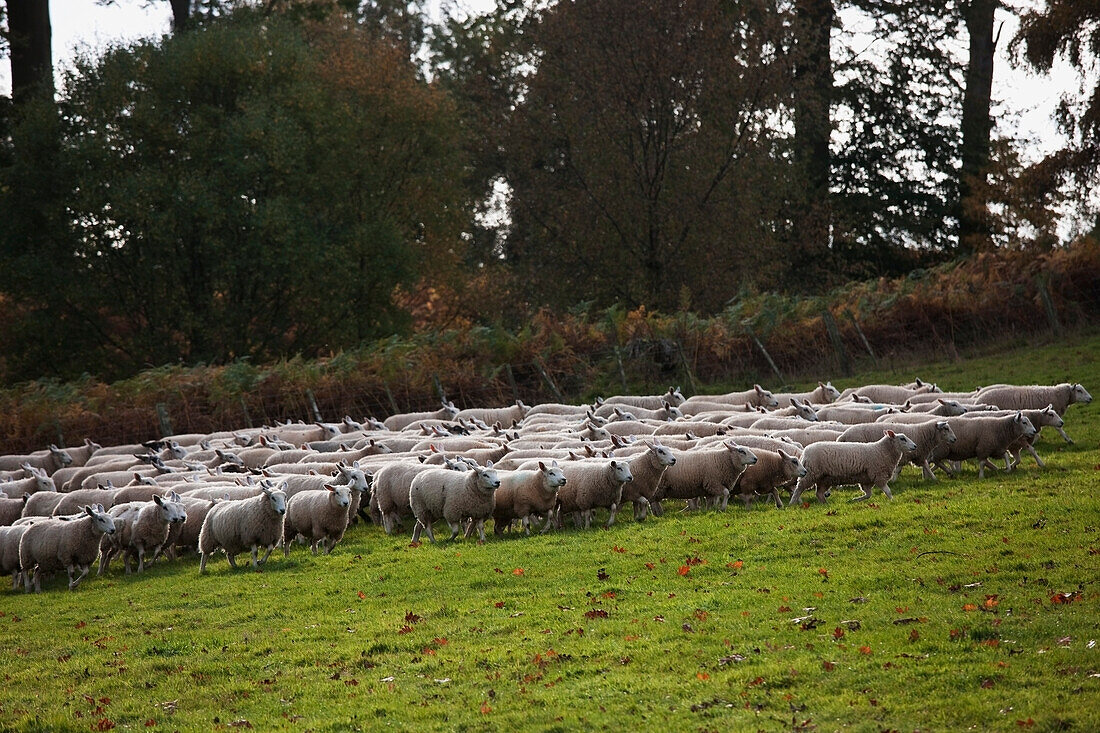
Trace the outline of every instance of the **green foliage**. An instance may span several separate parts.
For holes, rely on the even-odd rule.
[[[50,361],[19,365],[16,374],[71,373],[90,364],[103,373],[124,373],[144,363],[224,361],[246,356],[262,359],[303,351],[313,354],[402,329],[408,318],[394,302],[394,287],[445,269],[452,258],[429,253],[457,248],[461,207],[453,180],[459,166],[450,106],[418,77],[401,51],[351,25],[300,23],[243,10],[175,36],[112,49],[99,59],[81,59],[65,82],[56,124],[44,125],[48,110],[39,110],[16,130],[16,163],[3,172],[7,191],[0,206],[45,209],[40,217],[18,216],[2,237],[6,265],[24,274],[13,293],[38,320],[27,320],[28,331],[50,318],[70,326],[58,332],[76,340],[77,354],[49,343]],[[30,340],[19,332],[12,338],[17,349]],[[49,246],[28,248],[36,238]]]
[[[1100,403],[1070,408],[1067,428],[1079,441],[1072,447],[1045,433],[1038,447],[1050,465],[979,480],[971,467],[958,479],[925,484],[910,467],[895,484],[895,499],[848,505],[848,490],[837,490],[828,504],[779,511],[762,504],[721,513],[672,511],[641,524],[621,518],[610,531],[578,531],[408,547],[408,537],[385,537],[377,527],[353,527],[331,556],[314,557],[298,546],[286,560],[277,552],[259,575],[215,560],[201,577],[194,558],[157,565],[140,576],[125,576],[120,565],[69,593],[57,578],[41,597],[3,590],[0,651],[10,662],[0,694],[0,727],[24,730],[135,728],[371,729],[383,726],[431,730],[620,729],[640,725],[665,730],[922,729],[1091,730],[1100,726],[1100,697],[1092,642],[1100,606],[1095,574],[1100,506],[1093,477],[1100,458]],[[920,364],[916,372],[951,389],[996,381],[1049,382],[1096,371],[1100,342],[1095,339],[1065,347],[1000,351],[980,360]],[[888,372],[860,374],[853,382],[897,377]]]

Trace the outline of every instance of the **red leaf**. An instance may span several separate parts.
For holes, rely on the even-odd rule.
[[[493,604],[497,608],[502,608],[506,605],[505,604],[504,602],[499,601]]]
[[[827,671],[831,671],[837,667],[835,663],[828,661],[823,661],[822,666]]]
[[[963,605],[963,610],[967,612],[971,612],[972,611],[977,610],[977,606],[974,604],[969,604],[969,603]]]
[[[525,570],[520,567],[516,567],[512,572],[513,575],[518,576],[522,576],[525,574]]]
[[[155,727],[157,723],[154,719],[147,719],[144,724],[145,727]]]
[[[844,637],[845,633],[843,629],[839,627],[836,627],[833,633],[833,637],[838,640]]]
[[[433,643],[437,644],[439,646],[447,645],[449,643],[447,638],[443,637],[437,637],[433,639]]]
[[[991,609],[999,605],[998,595],[986,595],[983,605],[986,609]]]
[[[629,642],[638,640],[639,637],[635,635],[625,635],[624,640]]]
[[[364,592],[360,590],[357,594],[359,599],[362,600],[366,599],[366,595]]]
[[[786,605],[782,605],[778,607],[778,612],[783,613],[791,612],[792,611],[791,607],[790,607]]]
[[[589,619],[602,618],[608,618],[608,612],[602,609],[593,609],[585,612],[584,616]]]
[[[818,568],[818,573],[826,578],[828,578],[828,573],[827,569],[823,568]]]
[[[646,569],[651,570],[655,569],[655,564],[650,562],[646,562],[645,565]]]
[[[1026,720],[1017,720],[1016,725],[1020,727],[1027,727],[1029,728],[1034,726],[1034,720],[1030,718]],[[1100,466],[1097,467],[1100,468]]]
[[[81,629],[85,627],[87,625],[85,621],[79,621],[75,626],[76,629]]]
[[[408,625],[404,625],[398,630],[397,634],[405,634],[409,633],[413,631],[412,627]]]
[[[410,611],[406,613],[405,618],[406,623],[410,624],[414,624],[422,620],[422,617]]]
[[[727,564],[726,566],[735,570],[740,570],[743,566],[743,560],[738,560]]]
[[[696,619],[700,621],[706,621],[710,614],[706,611],[701,609],[696,609],[693,614]]]
[[[702,681],[706,681],[710,679],[710,674],[703,672],[698,672],[696,675],[697,679]]]
[[[678,573],[681,576],[685,576],[689,574],[690,569],[688,565],[679,566]]]
[[[487,702],[483,702],[480,708],[480,712],[483,714],[488,714],[493,711]]]
[[[115,728],[115,723],[107,718],[102,718],[97,721],[95,730],[102,731],[107,731]]]
[[[949,633],[950,638],[953,642],[961,637],[961,632],[957,629],[951,629]]]
[[[699,565],[705,563],[705,561],[697,555],[692,555],[694,556],[689,556],[686,560],[686,564],[689,566]]]
[[[913,629],[909,634],[909,638],[910,642],[916,642],[919,638],[919,634],[917,630]]]
[[[859,648],[859,653],[864,655],[868,655],[872,654],[872,649],[868,646],[864,645]]]
[[[749,686],[758,686],[764,683],[764,678],[759,676],[750,682],[749,681]]]
[[[626,549],[617,545],[616,545],[612,547],[613,552],[620,553],[625,553]]]
[[[986,679],[982,681],[981,686],[984,689],[990,689],[994,687],[994,683],[991,679]]]

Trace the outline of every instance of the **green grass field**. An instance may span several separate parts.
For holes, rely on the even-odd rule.
[[[896,499],[849,504],[856,490],[838,489],[828,504],[779,511],[763,503],[720,513],[671,512],[638,525],[623,514],[613,529],[409,547],[408,537],[388,538],[376,527],[355,526],[330,557],[314,558],[298,547],[288,560],[276,553],[261,573],[231,572],[222,556],[202,578],[193,557],[127,578],[118,562],[107,578],[92,578],[71,594],[59,578],[40,596],[0,590],[1,729],[332,730],[781,730],[1099,730],[1100,713],[1100,402],[1069,408],[1066,429],[1078,442],[1068,447],[1048,429],[1038,447],[1050,466],[979,479],[972,465],[960,478],[927,485],[911,467],[894,486]],[[1100,397],[1100,336],[1081,336],[1060,347],[1029,348],[833,383],[933,379],[947,390],[997,382],[1082,382]]]

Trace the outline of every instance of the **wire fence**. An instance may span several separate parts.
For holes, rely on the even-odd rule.
[[[438,409],[441,398],[452,400],[459,408],[559,401],[578,403],[616,393],[659,393],[676,384],[687,393],[749,388],[755,382],[780,391],[800,382],[840,378],[856,372],[896,369],[931,359],[951,359],[1020,340],[1048,342],[1070,333],[1092,333],[1100,320],[1100,267],[990,281],[977,292],[972,279],[960,278],[957,284],[939,283],[935,292],[903,292],[872,310],[834,304],[791,320],[669,317],[657,325],[643,319],[629,333],[593,327],[585,338],[553,340],[534,349],[520,349],[508,360],[490,358],[476,350],[424,349],[392,357],[381,372],[347,367],[330,374],[321,369],[296,379],[262,377],[236,391],[215,387],[198,372],[165,381],[163,387],[101,401],[97,409],[81,408],[82,399],[35,411],[15,405],[0,408],[0,453],[23,453],[54,443],[74,445],[86,437],[105,445],[139,442],[170,434],[244,430],[289,420],[326,421]]]

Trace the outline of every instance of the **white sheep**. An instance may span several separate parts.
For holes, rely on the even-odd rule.
[[[30,494],[25,494],[21,497],[15,498],[0,497],[0,526],[9,526],[22,516],[26,505],[31,496]]]
[[[547,517],[541,532],[546,533],[552,525],[558,490],[568,482],[557,461],[553,460],[549,465],[540,460],[536,470],[502,471],[497,473],[501,483],[495,494],[495,502],[493,511],[494,533],[499,535],[517,519],[521,520],[525,534],[530,535],[530,526],[535,516]]]
[[[319,490],[303,490],[291,496],[287,504],[286,517],[284,523],[284,554],[289,556],[290,546],[299,534],[311,545],[312,553],[316,556],[320,542],[325,544],[325,554],[330,554],[333,548],[342,538],[348,525],[348,508],[351,502],[351,486],[344,484],[340,485],[329,483]]]
[[[475,466],[469,471],[457,472],[446,469],[430,469],[418,474],[413,478],[409,493],[409,501],[416,523],[413,532],[413,542],[418,542],[422,531],[426,531],[429,538],[434,544],[435,540],[431,525],[436,519],[443,518],[452,531],[450,539],[454,539],[462,529],[462,521],[472,518],[477,529],[480,541],[484,541],[484,521],[493,515],[495,492],[500,485],[499,478],[490,461],[485,467]]]
[[[137,572],[142,574],[148,554],[150,565],[169,539],[169,530],[172,525],[182,525],[187,519],[186,511],[182,504],[154,495],[151,501],[129,502],[113,506],[109,511],[115,522],[116,532],[103,537],[100,544],[99,576],[108,570],[111,559],[121,551],[123,555],[126,574],[130,574],[131,559],[137,559]]]
[[[818,387],[808,392],[794,393],[775,393],[774,396],[780,408],[791,406],[793,398],[808,403],[821,405],[832,403],[840,399],[840,392],[829,382],[818,382]]]
[[[605,403],[596,413],[597,416],[608,418],[611,422],[620,421],[633,421],[646,420],[664,422],[671,422],[684,417],[684,413],[677,407],[666,401],[659,409],[649,409],[637,406],[633,406],[628,409],[623,406]]]
[[[563,465],[562,469],[567,481],[566,485],[559,489],[556,516],[557,525],[561,529],[563,514],[572,514],[575,526],[589,529],[596,508],[607,508],[610,512],[605,528],[612,525],[622,501],[623,485],[633,479],[629,466],[625,461],[598,461],[571,462]]]
[[[461,410],[454,416],[454,420],[477,419],[489,425],[496,423],[506,427],[523,421],[530,408],[518,399],[515,404],[509,407],[501,408],[469,408]]]
[[[286,494],[281,490],[264,486],[260,495],[247,499],[219,503],[210,509],[203,523],[198,543],[201,556],[199,573],[203,573],[209,556],[219,548],[224,550],[231,568],[236,568],[235,556],[244,550],[251,549],[252,566],[254,570],[266,562],[273,549],[282,539],[284,518],[286,511]],[[259,546],[267,549],[262,559],[256,560]]]
[[[219,501],[183,496],[173,493],[169,499],[181,503],[187,516],[187,521],[181,524],[169,526],[169,535],[165,543],[164,554],[171,560],[176,560],[180,549],[192,552],[197,552],[200,533],[206,517],[210,510]]]
[[[0,527],[0,576],[11,575],[12,579],[12,589],[15,590],[18,586],[22,574],[20,569],[19,550],[19,544],[22,536],[30,525],[25,524],[21,525]]]
[[[68,587],[72,591],[87,574],[98,553],[102,535],[115,533],[114,519],[101,507],[84,506],[82,512],[84,516],[68,521],[56,518],[42,520],[33,524],[23,533],[19,547],[20,566],[24,574],[24,585],[26,592],[30,593],[32,584],[36,593],[41,591],[41,575],[66,569],[69,580]],[[74,572],[78,568],[81,573],[74,578]]]
[[[898,466],[897,473],[903,464],[910,462],[921,467],[923,479],[935,481],[936,479],[929,462],[941,451],[957,441],[957,437],[946,419],[937,419],[933,417],[923,422],[915,423],[903,423],[899,422],[887,423],[874,423],[854,425],[837,438],[837,442],[873,442],[879,439],[885,430],[901,431],[915,444],[916,448],[906,453]]]
[[[935,464],[951,475],[955,473],[945,465],[944,461],[960,462],[972,459],[978,461],[979,479],[983,479],[985,467],[997,469],[990,458],[1005,458],[1007,470],[1011,464],[1005,453],[1020,438],[1031,438],[1038,432],[1028,418],[1019,411],[999,416],[965,416],[947,419],[957,438],[956,442],[937,451],[935,455]]]
[[[915,395],[932,392],[941,392],[935,384],[925,384],[919,387],[911,388],[905,386],[878,384],[849,388],[843,391],[838,401],[845,401],[857,393],[876,402],[885,403],[902,404],[907,399]]]
[[[732,488],[741,497],[747,509],[753,497],[771,495],[777,509],[784,507],[778,489],[805,475],[807,471],[798,456],[790,454],[782,448],[775,450],[754,448],[753,452],[757,459],[756,463],[748,466],[738,476]]]
[[[375,473],[370,504],[370,513],[375,522],[380,521],[387,534],[393,534],[397,527],[403,520],[414,516],[409,501],[409,493],[414,477],[423,471],[441,468],[416,461],[405,460],[391,463],[382,467]],[[447,458],[442,468],[454,471],[465,471],[470,469],[470,465],[462,461]]]
[[[631,502],[635,519],[640,522],[646,518],[648,511],[652,508],[658,517],[662,511],[661,507],[654,502],[663,474],[669,467],[675,465],[677,459],[670,448],[662,444],[658,438],[652,441],[645,441],[643,450],[629,460],[628,465],[632,480],[623,485],[620,506],[627,501]]]
[[[599,410],[608,405],[615,405],[652,410],[660,410],[667,404],[676,407],[684,403],[685,399],[680,387],[671,387],[662,395],[616,395],[603,400],[596,414],[602,414]]]
[[[384,422],[385,427],[392,431],[399,431],[424,420],[453,420],[460,411],[451,401],[442,403],[441,409],[431,412],[402,413],[388,417]]]
[[[724,442],[719,449],[702,448],[675,453],[676,464],[664,472],[655,498],[657,506],[666,498],[690,500],[704,497],[722,511],[726,509],[731,489],[746,466],[754,464],[757,459],[752,451],[730,440]]]
[[[6,455],[0,454],[0,470],[13,470],[21,468],[25,470],[31,467],[41,470],[45,475],[49,475],[57,470],[73,465],[73,458],[68,452],[51,444],[47,452],[34,454],[22,455],[10,454]]]
[[[681,406],[682,410],[685,405],[690,405],[697,402],[705,402],[739,406],[748,405],[769,408],[779,407],[778,401],[773,393],[763,388],[759,384],[754,384],[753,388],[747,391],[714,395],[695,395],[684,402]]]
[[[1070,405],[1077,403],[1087,404],[1092,402],[1092,395],[1079,383],[1072,384],[1063,383],[1058,385],[1046,386],[995,385],[981,389],[974,400],[979,403],[995,405],[999,408],[1007,410],[1043,409],[1047,405],[1051,405],[1059,416],[1063,416]],[[1056,428],[1064,440],[1070,444],[1075,443],[1062,428]]]
[[[880,440],[872,443],[836,443],[824,442],[811,444],[804,449],[802,461],[808,472],[797,483],[788,505],[796,506],[806,488],[815,487],[818,500],[824,502],[831,487],[858,483],[864,493],[852,501],[861,501],[871,497],[873,485],[879,487],[889,498],[893,498],[887,482],[893,477],[903,454],[916,449],[916,445],[904,434],[886,430]]]
[[[26,478],[0,483],[0,491],[8,498],[20,498],[25,494],[33,495],[39,492],[56,492],[57,488],[54,479],[39,467],[24,465],[23,470],[31,475]]]

